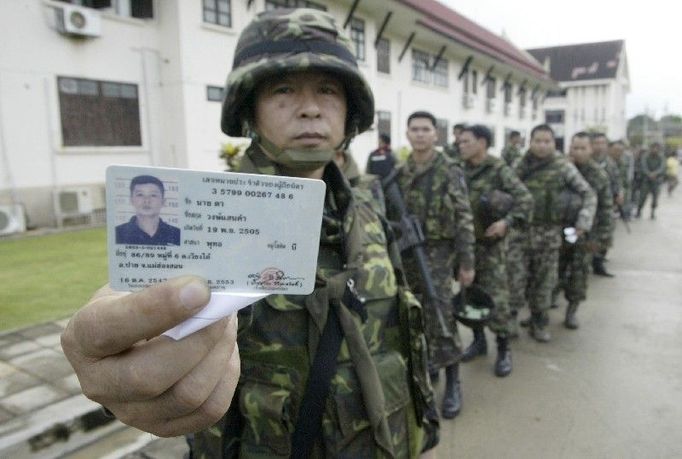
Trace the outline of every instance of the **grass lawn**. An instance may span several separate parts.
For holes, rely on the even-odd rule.
[[[87,301],[95,290],[107,282],[106,228],[97,228],[12,240],[0,241],[0,330],[12,329],[51,320],[67,317]]]

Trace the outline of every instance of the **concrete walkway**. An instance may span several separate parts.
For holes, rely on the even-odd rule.
[[[579,308],[580,329],[572,332],[561,327],[563,308],[551,312],[552,343],[538,344],[524,333],[513,344],[514,371],[507,379],[493,377],[494,337],[488,333],[489,356],[462,365],[463,411],[455,421],[443,421],[438,457],[492,458],[664,458],[682,457],[682,308],[682,194],[670,199],[662,195],[657,220],[633,220],[631,235],[619,224],[608,268],[617,276],[612,279],[592,277],[587,302]],[[98,406],[81,395],[77,381],[59,347],[59,335],[66,321],[58,321],[0,335],[0,457],[68,457],[73,459],[98,457],[159,458],[181,457],[185,449],[183,439],[160,439],[100,417]],[[81,449],[95,435],[104,439]],[[462,330],[464,341],[468,344],[472,333]]]

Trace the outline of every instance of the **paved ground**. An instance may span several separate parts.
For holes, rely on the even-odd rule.
[[[579,309],[580,331],[568,331],[560,325],[564,308],[552,312],[552,343],[538,344],[524,334],[513,343],[514,373],[503,380],[491,375],[495,352],[462,366],[464,409],[455,421],[444,422],[439,457],[581,458],[682,457],[682,277],[682,196],[672,200],[663,195],[658,220],[633,221],[629,236],[620,224],[608,266],[616,275],[614,279],[592,278],[588,301]],[[11,441],[26,440],[27,447],[11,457],[56,457],[76,442],[87,443],[87,434],[78,433],[89,429],[87,415],[98,407],[83,397],[59,346],[59,335],[66,321],[59,321],[0,335],[0,455]],[[67,456],[71,458],[113,457],[142,457],[163,458],[182,457],[184,446],[181,439],[161,440],[114,422],[104,427],[107,439]],[[60,428],[49,430],[55,422],[60,422]],[[489,345],[495,346],[493,337],[488,334]],[[467,343],[471,333],[462,331]]]

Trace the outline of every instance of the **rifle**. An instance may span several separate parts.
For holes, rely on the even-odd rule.
[[[447,325],[440,307],[440,302],[435,289],[428,264],[424,246],[426,240],[419,219],[414,215],[410,214],[405,203],[399,186],[397,182],[398,170],[394,170],[381,180],[388,206],[393,207],[399,214],[400,220],[391,224],[398,226],[400,230],[400,237],[397,242],[401,253],[410,249],[412,255],[416,262],[425,290],[427,307],[431,307],[435,310],[437,319],[442,330],[443,336],[448,337],[452,336]]]

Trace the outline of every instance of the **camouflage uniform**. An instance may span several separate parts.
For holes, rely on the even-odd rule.
[[[662,153],[653,154],[651,151],[643,154],[640,161],[641,175],[641,187],[637,215],[639,216],[649,194],[652,194],[651,213],[653,219],[654,213],[657,206],[658,197],[661,184],[665,181],[666,159]]]
[[[460,157],[459,147],[456,142],[452,142],[452,143],[447,145],[444,147],[444,151],[449,158],[456,161],[459,161]]]
[[[513,327],[509,305],[509,295],[506,265],[506,245],[504,239],[491,240],[483,235],[491,222],[487,221],[481,203],[481,198],[487,193],[497,190],[507,193],[513,197],[514,204],[504,219],[507,223],[507,228],[523,228],[528,224],[533,206],[532,197],[527,189],[512,170],[499,158],[488,156],[477,167],[464,162],[463,166],[469,192],[469,197],[474,218],[474,231],[476,239],[475,260],[476,275],[474,281],[490,295],[495,303],[495,310],[489,325],[490,329],[499,336],[508,337],[512,331]]]
[[[609,179],[605,171],[593,161],[590,160],[583,164],[576,164],[577,169],[588,183],[597,196],[597,208],[591,230],[573,244],[563,241],[559,261],[559,283],[554,291],[556,296],[562,289],[568,303],[576,305],[586,299],[587,283],[591,257],[590,244],[600,248],[607,246],[611,242],[612,229],[614,225],[613,210],[613,202]]]
[[[473,222],[466,186],[462,171],[443,153],[435,151],[434,159],[425,164],[417,164],[411,154],[399,171],[398,182],[403,194],[408,211],[420,219],[426,240],[426,250],[432,278],[437,294],[442,303],[440,307],[447,324],[449,337],[442,329],[435,313],[425,309],[425,321],[430,363],[435,370],[458,362],[461,356],[461,344],[454,315],[449,303],[452,296],[452,274],[460,267],[471,270],[474,266],[474,245]],[[404,259],[408,281],[416,293],[424,292],[419,272],[413,259],[406,255]],[[431,190],[426,189],[431,182]]]
[[[371,201],[377,213],[383,216],[386,216],[385,202],[381,181],[379,177],[369,174],[361,174],[358,166],[350,152],[347,150],[342,153],[344,158],[343,164],[340,169],[343,175],[348,181],[351,187],[363,190],[371,197]]]
[[[550,157],[540,159],[528,151],[524,156],[518,168],[519,176],[532,194],[534,201],[533,218],[527,235],[518,235],[523,253],[523,263],[515,268],[521,273],[514,279],[520,283],[510,286],[512,291],[525,292],[525,298],[535,319],[535,327],[543,328],[547,320],[547,311],[551,304],[553,290],[557,282],[559,251],[562,239],[562,226],[559,196],[562,190],[569,189],[581,196],[582,204],[575,227],[587,231],[591,228],[597,202],[594,193],[575,167],[557,152]]]
[[[195,450],[206,458],[257,457],[290,457],[292,436],[306,381],[334,294],[331,288],[340,275],[344,284],[349,277],[354,279],[358,297],[364,299],[361,308],[352,309],[345,301],[336,303],[344,337],[324,415],[322,440],[315,447],[313,457],[417,457],[423,434],[420,428],[424,407],[421,401],[433,398],[426,371],[426,360],[416,355],[427,352],[421,331],[420,306],[409,292],[400,286],[389,256],[391,250],[380,220],[369,203],[349,189],[335,165],[331,162],[324,172],[330,191],[325,207],[317,273],[317,288],[311,296],[272,295],[239,312],[240,333],[238,339],[242,368],[242,373],[234,401],[225,417],[211,428],[196,435]],[[276,174],[276,169],[260,151],[251,148],[242,162],[242,172]]]
[[[271,295],[240,311],[238,340],[241,362],[240,379],[230,409],[216,425],[195,435],[193,455],[200,458],[291,457],[293,435],[299,418],[302,401],[321,337],[329,320],[337,320],[342,336],[335,374],[331,380],[322,415],[320,437],[313,439],[312,457],[373,457],[418,457],[427,437],[432,440],[437,434],[437,422],[426,420],[426,413],[435,411],[432,389],[427,376],[426,344],[420,304],[406,287],[397,249],[386,226],[365,193],[352,191],[333,160],[325,165],[323,179],[327,186],[314,293],[307,295]],[[247,55],[242,62],[235,57],[234,69],[228,78],[221,125],[224,133],[236,137],[244,132],[240,113],[260,81],[280,71],[317,69],[335,73],[345,84],[350,109],[347,133],[366,130],[373,120],[373,98],[353,59],[347,38],[341,36],[332,16],[312,9],[268,11],[257,16],[242,33],[234,56]],[[255,137],[239,167],[242,172],[281,175],[281,169],[262,152],[263,137]],[[277,51],[277,46],[255,48],[250,46],[283,40],[287,52]]]
[[[618,169],[624,200],[624,206],[626,211],[629,211],[632,198],[632,192],[634,168],[634,159],[631,153],[625,151],[619,158],[614,160]]]
[[[515,170],[523,157],[523,153],[521,149],[517,146],[510,144],[503,149],[501,155],[502,159],[504,160],[509,167]]]

